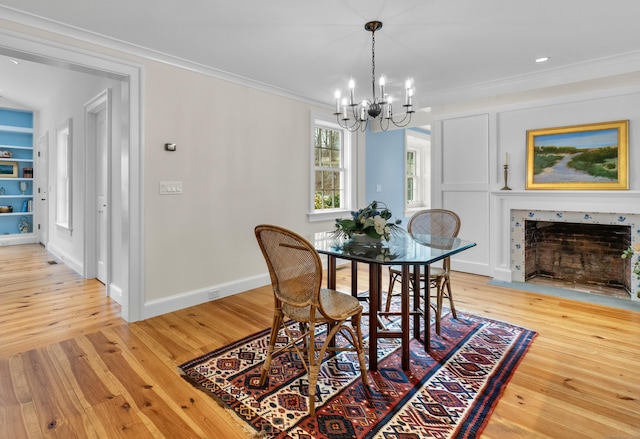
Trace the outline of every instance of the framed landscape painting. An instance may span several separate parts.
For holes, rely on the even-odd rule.
[[[628,120],[618,121],[534,130],[527,131],[527,168],[526,189],[555,190],[628,190]]]

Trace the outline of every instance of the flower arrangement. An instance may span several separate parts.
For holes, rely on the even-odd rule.
[[[389,240],[392,232],[398,229],[397,225],[401,223],[400,219],[390,222],[387,221],[392,217],[392,213],[383,202],[374,201],[361,210],[351,212],[351,218],[343,219],[336,219],[336,232],[350,238],[356,234],[360,234],[368,236],[372,238]]]
[[[635,252],[639,252],[640,254],[640,243],[635,244],[624,251],[621,256],[622,259],[632,258]],[[640,276],[640,255],[636,260],[633,266],[633,273],[635,273],[639,278]]]
[[[637,243],[623,251],[621,258],[626,260],[627,258],[631,259],[635,253],[640,253],[640,243]],[[633,273],[640,279],[640,257],[639,255],[632,267]],[[637,297],[640,298],[640,288],[636,293]]]

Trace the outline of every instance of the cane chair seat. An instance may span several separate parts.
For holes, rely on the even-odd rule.
[[[456,237],[460,229],[461,222],[459,216],[454,212],[443,209],[427,209],[415,213],[408,222],[407,231],[411,234],[422,234],[449,237]],[[432,306],[435,310],[436,333],[441,335],[441,320],[443,309],[443,299],[448,298],[451,311],[453,317],[457,318],[450,282],[450,260],[447,256],[442,262],[442,267],[434,266],[429,266],[429,286],[428,291],[435,290],[435,297],[430,292],[429,297],[424,299],[428,302],[425,306]],[[389,313],[392,297],[400,293],[394,293],[394,286],[397,281],[402,281],[401,266],[389,266],[389,287],[384,311]],[[413,289],[414,269],[410,266],[410,289]],[[425,281],[425,273],[421,266],[419,278],[422,285]],[[436,300],[435,306],[430,301],[433,296]]]
[[[357,353],[362,381],[368,385],[361,327],[362,306],[356,298],[331,289],[321,288],[323,269],[319,254],[311,244],[302,237],[291,231],[277,226],[267,225],[260,225],[255,228],[255,234],[269,270],[274,298],[274,314],[267,356],[263,365],[259,385],[264,386],[266,381],[274,355],[284,351],[296,353],[301,359],[308,374],[308,410],[311,415],[315,414],[316,387],[319,371],[326,353],[336,351],[352,351]],[[327,325],[326,337],[321,346],[316,339],[316,329],[317,325]],[[289,337],[289,343],[276,349],[275,344],[281,330]],[[289,329],[288,320],[300,323],[302,335]],[[347,341],[339,347],[333,340],[339,333]]]

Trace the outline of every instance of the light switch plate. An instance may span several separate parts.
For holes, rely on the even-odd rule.
[[[160,195],[178,195],[182,194],[182,181],[160,181]]]

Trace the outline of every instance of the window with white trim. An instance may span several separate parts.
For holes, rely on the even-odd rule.
[[[352,198],[353,178],[354,173],[352,168],[354,164],[351,133],[344,129],[324,115],[312,114],[312,126],[311,140],[312,156],[311,216],[315,216],[318,220],[325,219],[322,214],[331,214],[326,218],[333,218],[336,212],[349,210]]]
[[[410,216],[411,211],[429,208],[431,204],[430,202],[431,184],[430,180],[431,158],[431,145],[429,135],[421,132],[407,130],[405,140],[405,209],[408,214],[405,216]]]
[[[72,226],[71,205],[71,198],[72,176],[71,168],[72,146],[72,120],[68,119],[57,129],[56,136],[56,202],[56,225],[63,228],[71,230]]]

